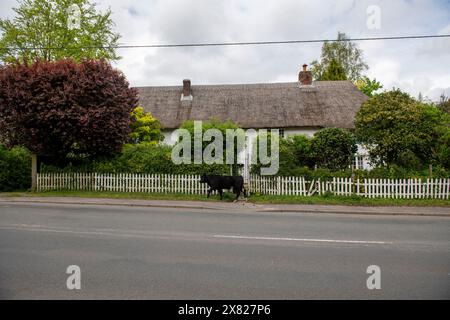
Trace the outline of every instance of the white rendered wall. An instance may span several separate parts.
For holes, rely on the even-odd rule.
[[[308,129],[310,128],[306,129],[298,128],[297,129],[293,128],[288,128],[290,129],[284,129],[284,136],[286,137],[294,135],[306,135],[310,137],[311,137],[319,130],[317,129],[312,129],[314,128]]]
[[[174,133],[174,130],[162,130],[161,134],[162,133],[164,137],[163,143],[169,145],[173,145],[176,143],[177,139],[176,135],[172,134]]]
[[[284,137],[287,137],[295,135],[306,135],[312,137],[314,133],[318,131],[318,129],[310,128],[290,128],[288,129],[284,129]],[[370,170],[372,167],[369,162],[368,157],[368,153],[366,149],[358,144],[357,156],[362,158],[362,168]],[[177,140],[177,135],[173,133],[176,130],[161,130],[164,137],[163,143],[169,145],[174,145]],[[240,160],[247,162],[251,159],[252,152],[251,146],[247,152],[247,157],[244,153],[239,156]],[[256,137],[248,139],[252,140]],[[252,144],[250,141],[250,147]],[[244,158],[249,157],[246,159]]]

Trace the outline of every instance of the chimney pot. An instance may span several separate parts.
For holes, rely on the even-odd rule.
[[[307,64],[303,64],[303,71],[307,71],[307,67],[308,65]]]

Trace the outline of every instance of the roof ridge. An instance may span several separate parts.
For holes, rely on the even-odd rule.
[[[273,87],[294,86],[298,86],[298,81],[293,82],[279,82],[257,83],[239,83],[217,84],[192,84],[191,87],[200,88],[223,88],[227,87],[231,88],[248,87]],[[183,87],[181,83],[180,85],[158,86],[137,86],[132,88],[141,89],[151,88],[158,89],[179,89]],[[341,80],[339,81],[314,81],[312,86],[317,85],[330,84],[334,85],[341,84],[350,84],[348,83],[354,84],[349,80]]]

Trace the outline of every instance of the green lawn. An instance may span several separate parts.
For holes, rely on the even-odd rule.
[[[367,198],[355,196],[346,197],[338,196],[314,196],[310,197],[300,196],[280,196],[258,195],[254,194],[249,198],[249,202],[256,203],[298,204],[317,204],[340,205],[377,206],[441,206],[450,207],[450,200],[440,199],[381,199]],[[207,201],[220,201],[219,195],[213,195],[208,199],[203,195],[175,194],[141,193],[102,192],[86,191],[49,191],[47,192],[8,192],[0,193],[1,197],[31,197],[35,196],[44,197],[75,197],[98,198],[129,199],[168,200],[184,200]],[[226,201],[230,202],[234,200],[234,195],[230,193],[225,193],[222,201]]]

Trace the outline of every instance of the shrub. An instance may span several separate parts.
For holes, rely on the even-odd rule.
[[[88,160],[81,164],[59,168],[55,166],[41,165],[41,172],[87,172],[110,173],[125,173],[160,174],[200,174],[204,173],[213,174],[230,174],[230,169],[228,165],[184,164],[177,165],[172,162],[171,157],[171,146],[161,144],[145,143],[135,144],[126,144],[123,149],[122,153],[111,159],[107,159],[91,161]]]
[[[314,136],[311,142],[311,149],[317,166],[334,170],[345,169],[349,167],[353,157],[357,150],[356,138],[347,130],[339,128],[327,128],[317,132]]]
[[[422,103],[397,89],[376,95],[366,101],[358,112],[355,119],[356,133],[358,140],[364,144],[368,150],[372,161],[379,165],[385,165],[389,166],[394,164],[419,170],[433,161],[434,158],[444,162],[446,159],[439,159],[446,156],[446,151],[441,149],[443,136],[448,135],[450,120],[450,116],[433,105]],[[437,156],[440,152],[444,152],[441,156]]]
[[[437,147],[436,147],[433,161],[433,165],[434,164],[438,166],[441,166],[447,169],[450,169],[450,128],[446,127],[447,128],[442,128],[442,132],[439,139]]]
[[[8,191],[28,189],[31,185],[31,157],[29,151],[23,147],[14,147],[9,150],[4,146],[0,144],[0,191]]]
[[[94,167],[94,171],[102,170],[106,170],[114,172],[143,173],[155,174],[159,173],[168,174],[200,174],[204,173],[215,174],[229,174],[230,170],[228,165],[186,164],[177,165],[172,162],[171,157],[171,153],[172,147],[165,145],[154,145],[146,143],[141,143],[136,145],[127,144],[124,148],[122,154],[110,161],[95,163]]]
[[[222,154],[222,159],[225,163],[227,158],[226,153],[227,150],[226,145],[227,138],[226,137],[227,130],[235,130],[236,135],[234,138],[234,165],[219,164],[209,165],[204,164],[204,165],[182,165],[177,169],[184,171],[189,171],[193,170],[197,173],[197,170],[207,170],[211,172],[222,172],[224,169],[229,175],[230,171],[230,167],[235,175],[239,166],[237,163],[238,155],[242,150],[238,150],[238,139],[243,138],[245,134],[243,130],[236,130],[240,128],[235,123],[230,120],[223,122],[213,118],[207,121],[202,121],[202,137],[205,138],[204,134],[207,130],[212,129],[218,130],[223,137]],[[188,131],[192,142],[194,141],[194,121],[188,120],[183,123],[180,128]],[[202,141],[202,154],[207,150],[208,146],[212,146],[216,138],[213,136],[210,141]],[[216,154],[216,149],[214,148],[209,150],[213,158],[219,158],[220,156]],[[191,144],[191,162],[194,163],[194,143]]]
[[[161,133],[161,125],[158,119],[154,118],[149,112],[145,112],[142,107],[136,107],[131,113],[132,120],[130,137],[133,143],[147,142],[150,143],[157,144],[158,142],[163,140],[163,136]]]
[[[134,144],[126,144],[123,149],[122,154],[111,160],[100,162],[94,164],[94,171],[105,170],[105,165],[109,172],[111,172],[111,168],[115,168],[113,172],[148,173],[168,173],[173,171],[173,164],[170,160],[170,147],[162,145],[157,146],[147,143]],[[107,165],[108,161],[111,163]]]
[[[295,161],[297,166],[302,167],[306,166],[311,168],[314,167],[314,157],[312,153],[311,147],[311,143],[312,139],[305,135],[294,135],[288,137],[287,140],[291,143],[293,152],[295,157]]]
[[[417,178],[426,179],[430,177],[428,169],[424,169],[419,171],[405,168],[395,165],[388,167],[377,167],[371,170],[353,170],[349,169],[341,170],[333,170],[322,168],[313,169],[306,167],[299,167],[286,171],[281,170],[277,176],[290,176],[303,177],[307,180],[319,179],[323,181],[329,181],[336,177],[336,178],[373,179],[400,179]],[[445,168],[438,166],[434,166],[432,172],[432,178],[450,178],[450,173]]]

